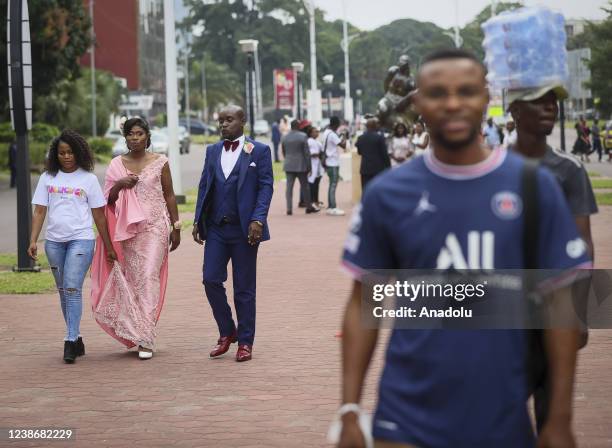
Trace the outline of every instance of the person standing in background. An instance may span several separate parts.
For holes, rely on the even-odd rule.
[[[393,135],[390,141],[390,146],[389,151],[393,166],[396,166],[406,161],[414,155],[414,148],[406,125],[402,122],[399,122],[394,125]]]
[[[602,145],[599,124],[599,120],[595,119],[591,128],[592,141],[593,145],[593,152],[597,152],[598,156],[598,161],[601,162],[602,160],[603,150]]]
[[[373,118],[366,121],[366,131],[357,140],[356,145],[358,153],[361,157],[360,173],[361,177],[361,183],[362,189],[365,189],[367,183],[373,179],[377,175],[390,167],[390,161],[385,138],[377,132],[378,125],[377,120]]]
[[[286,174],[286,211],[287,215],[292,215],[293,191],[295,180],[298,179],[304,197],[308,202],[305,212],[308,214],[320,211],[310,203],[311,196],[308,184],[308,178],[311,168],[311,160],[307,135],[303,132],[299,130],[299,123],[296,119],[291,122],[291,130],[282,140],[284,163],[283,169]]]
[[[344,136],[340,137],[337,133],[341,123],[337,116],[330,117],[330,124],[323,135],[323,150],[325,154],[325,163],[326,169],[329,179],[328,202],[328,208],[326,214],[334,216],[341,216],[346,213],[337,207],[336,198],[336,189],[339,181],[340,151],[338,148],[346,149],[346,140]]]
[[[281,134],[279,126],[280,122],[280,118],[272,124],[271,137],[273,145],[274,157],[274,162],[279,162],[279,147],[281,140]]]
[[[501,141],[498,128],[494,122],[492,117],[488,117],[486,124],[483,129],[483,137],[484,135],[486,145],[491,149],[493,149],[501,145]]]
[[[311,196],[312,205],[320,208],[323,204],[319,199],[319,185],[324,172],[321,159],[323,149],[322,144],[318,141],[319,133],[319,129],[313,126],[308,129],[308,143],[311,159],[311,170],[308,179]]]
[[[417,122],[414,127],[414,134],[412,138],[412,142],[414,147],[415,156],[422,156],[429,147],[430,141],[429,134],[425,130],[425,126],[423,122]]]
[[[10,174],[10,188],[16,188],[17,166],[17,144],[14,139],[9,145],[8,150],[8,155]]]
[[[515,122],[512,120],[508,120],[504,129],[504,133],[503,146],[505,148],[511,148],[516,144],[517,140],[517,134]]]

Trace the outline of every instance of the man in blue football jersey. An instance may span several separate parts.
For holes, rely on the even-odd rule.
[[[372,181],[355,213],[342,260],[355,281],[344,318],[342,407],[339,412],[343,425],[339,448],[365,447],[365,442],[358,423],[359,406],[364,380],[377,340],[378,330],[364,329],[361,323],[362,277],[369,271],[380,269],[514,269],[524,267],[521,179],[525,162],[521,157],[502,148],[491,150],[483,144],[479,134],[481,120],[489,100],[483,65],[472,54],[459,50],[445,50],[425,57],[418,75],[418,90],[413,99],[430,131],[432,150],[424,156],[378,177]],[[384,369],[380,380],[378,402],[373,422],[373,433],[377,447],[523,448],[536,446],[527,410],[526,345],[525,332],[515,330],[394,330],[389,341]],[[565,270],[590,266],[585,243],[581,240],[560,189],[550,173],[540,168],[537,172],[539,215],[538,268]],[[552,383],[551,412],[545,426],[538,436],[538,447],[575,447],[571,429],[572,395],[579,331],[571,329],[551,329],[544,332]]]

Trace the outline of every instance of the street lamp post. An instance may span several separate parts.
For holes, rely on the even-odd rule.
[[[331,102],[331,87],[333,83],[334,78],[334,74],[327,74],[322,77],[325,87],[326,85],[327,93],[326,91],[327,99],[327,105],[328,117],[329,119],[332,115]]]
[[[254,57],[254,56],[258,46],[258,41],[253,39],[246,39],[238,41],[241,49],[247,56],[247,91],[249,104],[248,105],[248,111],[250,130],[250,137],[254,139],[254,122],[255,118],[254,105],[255,100],[253,88]]]
[[[89,12],[91,24],[90,31],[90,37],[91,41],[90,54],[91,83],[92,107],[92,136],[97,138],[97,119],[96,98],[97,94],[96,89],[95,64],[95,42],[94,11],[94,4],[95,0],[89,0]]]
[[[189,55],[187,43],[185,48],[184,65],[184,77],[185,99],[185,113],[186,127],[188,132],[191,133],[191,120],[190,113],[191,115],[190,104],[190,91],[189,68]]]
[[[8,81],[11,119],[17,139],[17,217],[18,239],[18,262],[14,270],[19,271],[35,271],[33,260],[27,254],[31,229],[31,222],[32,212],[30,203],[31,197],[30,161],[27,135],[32,126],[32,69],[29,18],[27,0],[9,0],[7,5],[8,57]]]
[[[355,94],[356,92],[357,100],[357,113],[361,118],[362,112],[362,93],[363,93],[362,89],[356,89]]]
[[[179,123],[178,112],[178,93],[176,40],[174,8],[174,0],[164,0],[164,34],[165,56],[166,98],[167,124],[168,129],[169,153],[169,163],[174,189],[178,203],[185,203],[185,197],[183,194],[180,164],[180,149],[178,135],[178,127]]]
[[[348,34],[348,27],[346,17],[346,0],[343,0],[343,40],[344,62],[344,83],[345,87],[344,100],[344,119],[348,121],[352,121],[352,101],[350,91],[350,81],[349,58],[349,46],[350,42]]]
[[[304,5],[308,11],[309,17],[310,57],[310,90],[308,96],[308,118],[313,122],[318,122],[322,118],[321,101],[321,92],[317,86],[317,70],[316,47],[316,8],[313,0],[303,0]]]
[[[201,87],[202,93],[201,91],[203,106],[203,121],[208,124],[208,109],[207,90],[206,85],[205,62],[205,58],[204,54],[202,58],[201,73]]]
[[[300,62],[293,62],[292,67],[295,74],[296,84],[296,105],[297,103],[296,115],[298,120],[302,120],[302,107],[301,78],[301,74],[304,68],[304,64]]]

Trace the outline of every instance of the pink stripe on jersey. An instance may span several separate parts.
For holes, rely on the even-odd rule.
[[[473,165],[452,165],[446,164],[438,160],[433,154],[433,150],[429,150],[424,156],[425,163],[429,170],[442,177],[455,180],[467,180],[483,176],[493,171],[503,163],[506,157],[507,153],[506,149],[498,147],[483,161]]]

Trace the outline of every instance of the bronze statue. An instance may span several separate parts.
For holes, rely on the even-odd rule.
[[[389,129],[393,129],[394,125],[399,121],[403,122],[406,126],[410,127],[417,119],[417,114],[411,109],[411,95],[415,90],[414,80],[410,73],[410,58],[406,55],[400,55],[398,64],[390,67],[384,82],[385,96],[378,102],[377,109],[377,116],[382,127]]]

